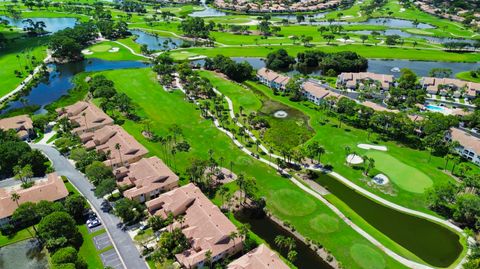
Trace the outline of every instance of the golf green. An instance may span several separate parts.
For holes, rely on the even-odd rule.
[[[331,233],[337,231],[339,226],[338,219],[333,217],[326,214],[320,214],[310,220],[310,225],[312,229],[318,232],[323,233]]]
[[[310,214],[315,211],[316,207],[315,201],[311,198],[303,193],[302,192],[289,189],[283,189],[273,192],[271,201],[271,205],[281,212],[286,215],[293,216],[305,216]]]
[[[350,249],[350,253],[352,257],[359,266],[366,269],[382,269],[386,267],[385,261],[382,256],[374,249],[366,245],[360,244],[353,244]]]
[[[425,174],[417,169],[402,162],[393,157],[387,153],[378,151],[370,150],[365,154],[370,157],[375,159],[375,167],[387,175],[391,181],[401,188],[407,191],[415,193],[423,193],[425,189],[431,187],[433,183],[431,179]]]
[[[91,51],[96,52],[105,52],[111,49],[112,47],[111,45],[105,44],[101,44],[93,46],[90,49]]]

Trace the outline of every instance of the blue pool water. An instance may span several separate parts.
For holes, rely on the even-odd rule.
[[[444,107],[433,105],[427,105],[425,106],[428,110],[436,112],[442,112],[442,113],[446,111]]]

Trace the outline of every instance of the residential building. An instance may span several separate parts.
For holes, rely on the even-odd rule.
[[[157,197],[162,193],[173,189],[177,187],[179,178],[176,174],[171,171],[167,165],[165,165],[163,161],[157,157],[151,157],[149,158],[143,158],[138,162],[125,166],[119,168],[114,171],[119,186],[130,186],[131,188],[123,192],[123,195],[127,198],[138,201],[142,203]]]
[[[103,162],[105,165],[110,166],[114,169],[137,162],[148,153],[148,150],[138,142],[120,126],[116,125],[108,125],[96,131],[82,134],[80,138],[86,149],[94,149],[98,152],[107,155],[107,160]]]
[[[0,129],[7,131],[8,130],[14,130],[16,131],[19,138],[23,140],[27,140],[31,137],[35,135],[35,134],[32,121],[28,115],[21,115],[17,116],[3,119],[0,119]]]
[[[339,94],[329,90],[324,86],[318,83],[316,83],[311,81],[307,81],[302,84],[302,94],[310,101],[316,104],[316,105],[320,105],[322,102],[326,102],[326,97],[331,96],[332,96],[338,99],[339,98],[343,96]]]
[[[461,97],[465,97],[471,99],[476,98],[480,93],[480,83],[469,82],[457,79],[447,78],[423,77],[420,79],[420,83],[425,90],[426,90],[428,94],[435,95],[450,96],[458,98]]]
[[[260,246],[228,264],[227,269],[286,269],[290,268],[288,267],[275,252],[268,248],[265,244],[261,244]]]
[[[376,111],[381,112],[388,112],[396,113],[400,112],[397,110],[393,110],[379,104],[369,101],[365,101],[359,104],[371,108]]]
[[[88,132],[92,132],[97,130],[107,125],[113,125],[114,122],[112,118],[111,118],[99,108],[92,103],[83,101],[80,101],[64,108],[60,108],[56,110],[59,116],[63,116],[67,117],[74,126],[73,133],[79,135]]]
[[[242,239],[232,239],[229,235],[233,232],[238,232],[234,224],[204,195],[198,187],[191,183],[181,187],[160,195],[159,197],[146,202],[147,208],[150,214],[165,217],[172,213],[174,217],[181,215],[184,216],[182,224],[177,222],[167,229],[174,228],[180,228],[191,244],[191,248],[181,253],[175,255],[178,262],[185,268],[194,268],[201,267],[205,264],[207,251],[211,251],[211,256],[212,262],[231,256],[242,250],[243,246]]]
[[[28,202],[33,202],[35,203],[43,200],[54,201],[62,200],[69,195],[69,193],[64,184],[62,179],[55,173],[51,173],[47,175],[46,179],[37,180],[32,187],[24,189],[19,186],[17,187],[0,188],[0,226],[9,223],[10,218],[19,205]],[[15,193],[19,195],[18,201],[12,200],[12,195]]]
[[[266,85],[271,88],[273,88],[279,90],[285,90],[286,86],[290,79],[289,77],[278,73],[272,70],[266,68],[262,68],[257,71],[257,77],[261,83],[262,83]]]
[[[445,140],[450,141],[456,141],[460,144],[456,149],[458,153],[467,159],[480,166],[480,138],[477,137],[467,132],[457,128],[451,128],[446,134]]]
[[[390,87],[394,85],[394,78],[392,75],[378,74],[369,72],[349,73],[344,72],[339,75],[336,82],[337,87],[344,87],[354,91],[358,90],[362,90],[368,87],[371,89],[375,89],[383,91],[389,91]]]

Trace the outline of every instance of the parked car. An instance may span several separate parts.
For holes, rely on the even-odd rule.
[[[93,228],[101,225],[101,223],[99,219],[97,218],[93,219],[91,219],[87,220],[87,227],[89,228]]]

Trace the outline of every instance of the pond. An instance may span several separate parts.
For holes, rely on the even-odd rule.
[[[379,204],[351,189],[337,180],[330,176],[325,174],[319,174],[319,178],[315,180],[347,205],[366,221],[391,239],[410,251],[429,264],[438,267],[448,267],[457,259],[463,248],[459,241],[459,236],[455,233],[444,227],[430,221],[409,215]]]
[[[77,19],[75,18],[29,18],[15,19],[8,17],[4,16],[0,16],[0,18],[7,20],[11,26],[16,26],[14,27],[22,28],[27,25],[27,24],[22,21],[26,19],[31,19],[35,22],[42,21],[45,23],[46,27],[46,31],[53,33],[64,29],[68,27],[72,28],[73,27],[75,26]]]
[[[266,241],[270,247],[280,253],[283,257],[287,257],[287,252],[279,250],[275,243],[275,237],[279,235],[295,238],[296,243],[297,258],[294,264],[298,269],[309,269],[313,268],[318,269],[332,269],[332,267],[327,263],[304,243],[298,239],[292,234],[264,215],[258,216],[245,209],[235,214],[236,219],[243,223],[248,223],[252,231]]]
[[[433,61],[396,60],[368,59],[368,67],[367,71],[382,74],[390,74],[397,77],[401,74],[393,68],[409,68],[419,76],[429,76],[429,71],[435,68],[444,68],[451,69],[453,74],[465,71],[475,70],[480,68],[480,63],[447,62]],[[263,58],[247,57],[233,57],[231,58],[237,62],[241,62],[246,61],[251,64],[254,69],[259,69],[266,66]],[[318,70],[310,69],[305,74],[319,75],[322,73]],[[193,63],[203,64],[204,60],[197,60]],[[295,74],[299,71],[292,71],[288,74]]]
[[[205,0],[201,0],[201,4],[204,8],[204,9],[200,11],[196,11],[190,14],[189,15],[189,16],[194,17],[215,17],[226,16],[227,14],[227,13],[211,7],[207,5]]]
[[[0,268],[5,269],[44,269],[48,268],[48,261],[46,255],[38,245],[35,240],[25,240],[6,246],[0,248]]]
[[[397,29],[389,29],[387,30],[376,31],[378,32],[385,36],[392,35],[398,35],[402,37],[409,38],[416,38],[423,39],[429,41],[433,43],[457,42],[467,42],[474,45],[475,41],[473,40],[464,39],[452,38],[444,38],[426,35],[413,34]],[[370,35],[374,31],[366,30],[361,30],[359,31],[349,31],[349,32],[362,35]]]
[[[139,30],[130,30],[131,33],[136,36],[135,42],[139,44],[143,44],[147,45],[148,49],[153,50],[157,50],[174,49],[178,47],[184,43],[182,39],[178,38],[159,36],[152,34]]]
[[[1,114],[13,109],[18,109],[28,105],[36,105],[42,108],[47,105],[58,99],[63,95],[67,94],[68,90],[73,88],[72,78],[78,73],[85,72],[109,70],[118,69],[147,67],[145,63],[138,61],[109,61],[97,59],[91,59],[82,61],[64,64],[49,64],[48,67],[53,70],[50,72],[48,81],[41,82],[36,86],[25,96],[19,100],[10,102],[7,108],[1,111]],[[45,109],[40,109],[37,113],[43,113]]]

